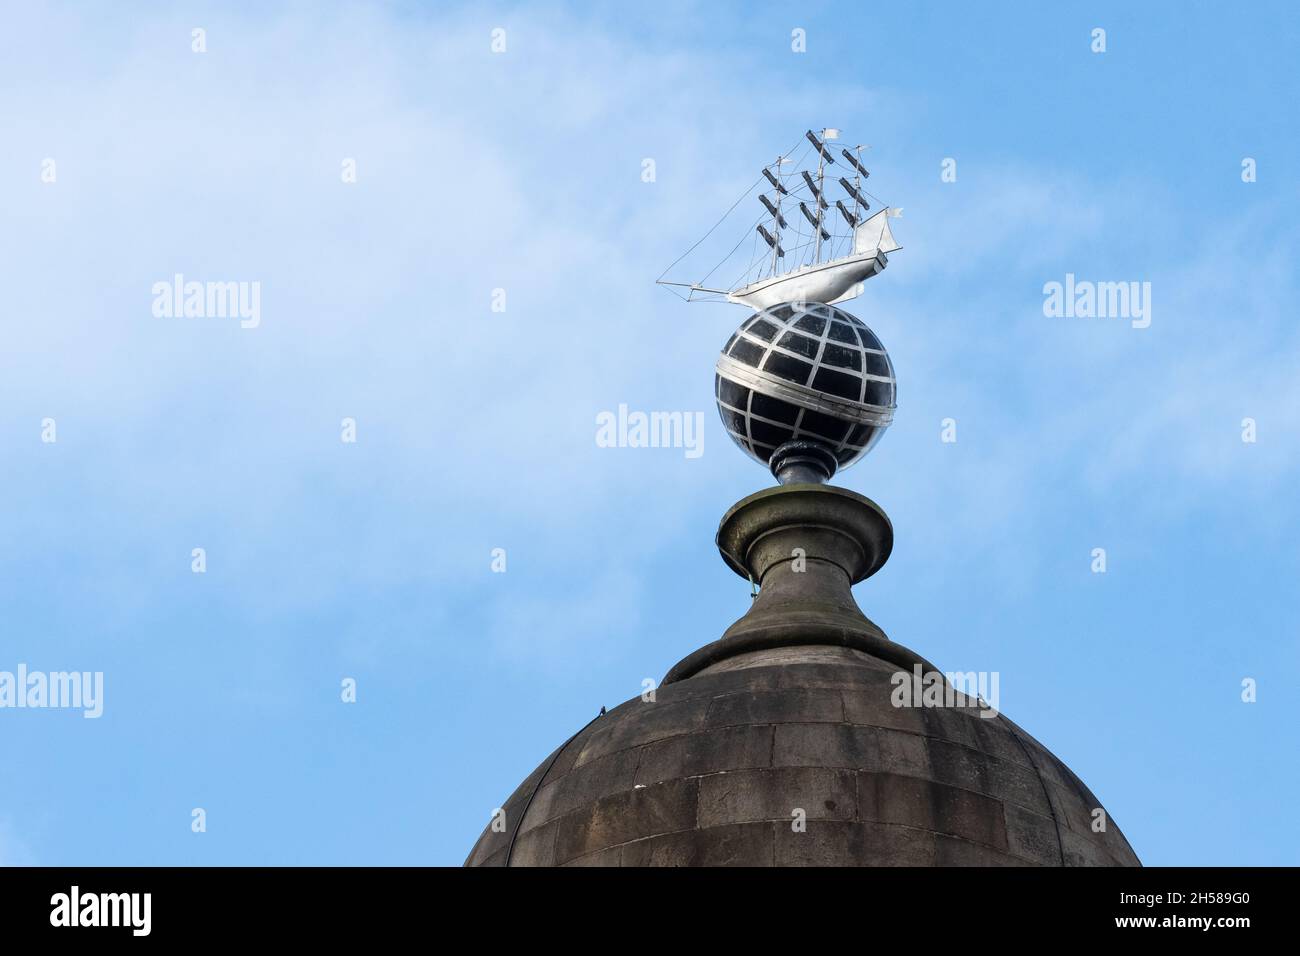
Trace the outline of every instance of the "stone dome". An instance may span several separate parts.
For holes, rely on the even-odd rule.
[[[467,866],[818,865],[962,865],[1137,866],[1140,861],[1090,790],[1042,744],[974,697],[950,692],[945,706],[899,706],[899,690],[911,675],[933,674],[933,665],[885,636],[857,607],[849,588],[885,564],[893,534],[884,512],[866,498],[836,487],[796,483],[754,494],[728,511],[718,532],[718,545],[730,567],[763,585],[750,611],[720,639],[687,657],[670,671],[651,699],[635,698],[598,717],[547,757],[507,800],[496,825],[489,825],[466,860]]]

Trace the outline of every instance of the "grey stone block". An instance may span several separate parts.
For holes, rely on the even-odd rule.
[[[893,689],[887,679],[860,686],[857,690],[844,690],[845,720],[850,723],[867,726],[889,728],[919,734],[926,734],[927,724],[923,707],[894,707],[892,700]]]
[[[782,723],[806,721],[839,722],[844,719],[843,703],[839,691],[825,688],[798,688],[779,691],[764,691],[728,695],[714,698],[708,711],[707,726],[711,728],[739,724]]]
[[[776,725],[771,765],[778,767],[821,767],[853,770],[876,766],[879,761],[879,747],[876,733],[873,729],[840,723],[798,723]]]
[[[771,766],[773,725],[740,725],[707,732],[698,732],[652,742],[639,749],[635,783],[648,784],[670,779],[724,771],[763,768]]]
[[[927,738],[913,734],[881,729],[876,736],[877,754],[877,761],[870,769],[877,771],[929,778],[932,774],[931,764],[932,760]]]
[[[772,823],[760,822],[704,828],[664,835],[626,844],[622,848],[622,866],[705,866],[734,867],[771,866],[774,860]]]
[[[1068,829],[1077,833],[1086,834],[1092,833],[1093,811],[1101,808],[1097,805],[1088,803],[1085,794],[1066,789],[1047,779],[1043,784],[1051,800],[1057,819],[1062,825],[1062,829]]]
[[[1041,813],[1051,813],[1040,779],[1033,772],[1024,766],[995,758],[983,752],[945,741],[929,738],[927,744],[933,777],[938,782],[974,790]]]
[[[543,787],[547,783],[558,779],[570,771],[583,748],[594,733],[601,729],[601,721],[597,720],[592,723],[564,745],[547,761],[551,764],[543,780]]]
[[[976,726],[981,720],[974,712],[968,709],[942,707],[922,709],[925,735],[965,746],[974,749],[982,749]],[[984,723],[994,722],[990,719],[983,719]]]
[[[617,846],[600,850],[567,860],[560,865],[567,867],[622,867],[622,847]]]
[[[545,820],[554,819],[591,802],[621,791],[633,789],[639,756],[635,749],[624,749],[574,767],[570,772],[553,785],[547,784],[542,790],[554,789],[548,800],[539,792],[529,816]]]
[[[994,851],[985,846],[974,843],[949,835],[937,834],[935,838],[936,848],[935,864],[941,866],[978,866],[1019,867],[1036,865],[1008,854]]]
[[[591,852],[659,834],[688,829],[695,827],[697,812],[698,778],[688,778],[637,788],[600,799],[559,819],[555,848],[555,861],[562,863]]]
[[[1034,764],[1024,745],[1018,741],[1010,725],[999,717],[990,719],[975,717],[969,719],[969,723],[974,732],[975,742],[966,744],[998,758],[1021,766],[1034,771]]]
[[[1049,816],[1037,813],[1012,804],[1004,804],[1008,852],[1012,855],[1040,865],[1057,866],[1061,864],[1061,854],[1056,821]]]
[[[482,867],[499,867],[504,866],[504,862],[507,850],[504,845],[496,849],[491,853],[482,857],[480,861],[470,865]]]
[[[768,821],[790,822],[796,809],[802,809],[808,820],[830,819],[853,820],[856,813],[856,788],[853,772],[820,768],[782,768],[716,774],[700,778],[698,826],[703,827],[718,826],[736,822]]]
[[[786,658],[778,669],[777,688],[819,688],[861,691],[863,686],[857,671],[865,668],[890,673],[890,666],[847,648],[832,648],[809,646],[788,649]],[[853,666],[846,667],[846,662]]]
[[[744,667],[737,664],[735,658],[718,665],[715,670],[697,675],[690,680],[661,685],[656,693],[661,702],[707,698],[742,692],[772,691],[780,687],[781,669],[766,666]]]
[[[610,721],[608,714],[601,722],[606,724],[589,738],[575,761],[575,768],[591,761],[615,752],[655,740],[691,732],[702,728],[711,700],[707,698],[680,701],[660,700],[657,695],[655,701],[645,702],[638,698],[634,699],[633,706],[619,719]]]
[[[804,832],[796,832],[787,825],[776,825],[776,866],[930,866],[935,864],[935,836],[927,831],[870,822],[810,821]]]
[[[551,866],[555,864],[555,845],[558,826],[555,821],[520,833],[517,837],[511,856],[511,866]]]
[[[955,836],[1003,851],[1008,848],[1002,803],[986,795],[917,778],[894,774],[865,772],[858,774],[858,802],[860,819],[870,821],[907,826]]]
[[[1066,866],[1121,866],[1134,865],[1132,856],[1129,860],[1122,859],[1112,852],[1112,845],[1105,834],[1089,833],[1085,835],[1061,828],[1061,841]]]

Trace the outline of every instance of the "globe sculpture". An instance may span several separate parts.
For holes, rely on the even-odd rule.
[[[715,395],[724,426],[743,451],[769,468],[782,484],[803,481],[824,481],[861,458],[877,443],[891,422],[896,405],[896,384],[892,363],[882,343],[862,321],[834,305],[785,303],[761,310],[745,320],[725,345],[715,367]]]

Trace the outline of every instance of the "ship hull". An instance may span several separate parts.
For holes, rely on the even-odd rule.
[[[888,262],[883,251],[845,258],[837,261],[806,266],[791,273],[762,280],[727,294],[728,301],[760,309],[791,302],[814,302],[830,304],[859,295],[862,282],[883,270]]]

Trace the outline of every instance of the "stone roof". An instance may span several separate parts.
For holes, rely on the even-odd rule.
[[[764,583],[754,607],[723,636],[674,667],[652,699],[634,698],[592,721],[542,762],[505,803],[500,824],[486,828],[465,865],[521,865],[1141,865],[1109,815],[1101,832],[1094,829],[1101,803],[1066,765],[1009,719],[958,693],[947,706],[897,706],[901,675],[934,672],[932,665],[887,637],[858,610],[849,588],[883,565],[893,540],[888,520],[873,502],[842,489],[817,485],[789,485],[746,498],[726,515],[719,532],[719,546],[731,567]],[[804,568],[790,555],[796,548],[804,553]]]

